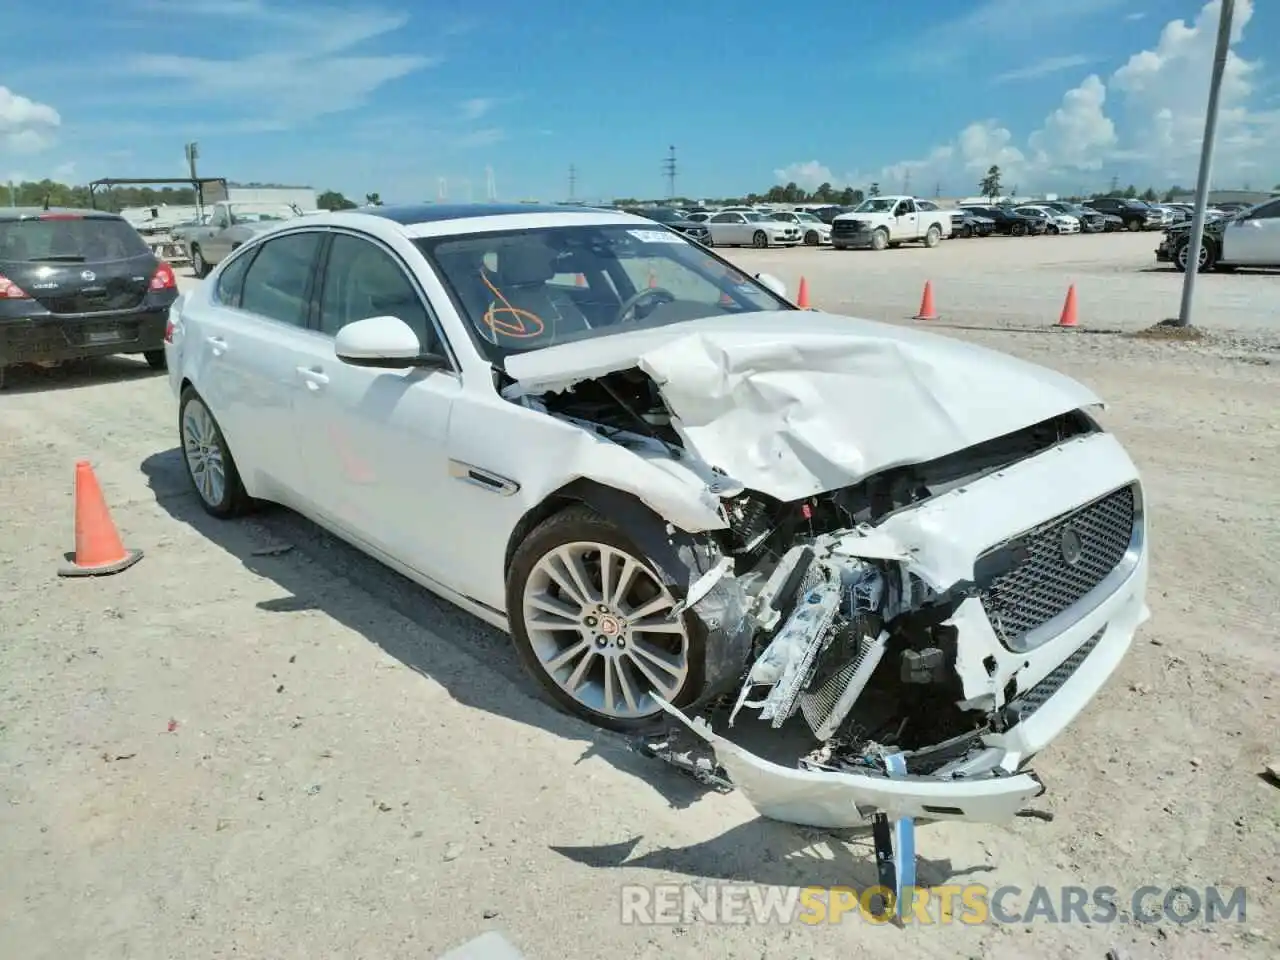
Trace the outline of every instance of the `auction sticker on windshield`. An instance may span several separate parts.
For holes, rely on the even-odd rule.
[[[678,244],[684,242],[682,238],[677,234],[665,231],[645,230],[627,230],[628,234],[640,242],[649,243],[673,243]]]

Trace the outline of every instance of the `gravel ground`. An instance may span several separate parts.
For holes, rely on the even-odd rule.
[[[1037,764],[1055,821],[922,827],[918,838],[923,882],[1113,886],[1125,897],[1141,886],[1247,887],[1246,922],[884,928],[855,920],[814,927],[620,925],[618,886],[710,879],[785,885],[873,884],[870,845],[758,820],[740,796],[710,793],[536,700],[504,638],[281,509],[228,525],[207,520],[187,488],[175,444],[175,408],[165,380],[124,357],[61,373],[19,373],[0,400],[0,795],[0,936],[12,957],[433,957],[490,929],[500,930],[530,958],[847,956],[878,947],[926,957],[1099,957],[1114,947],[1131,957],[1275,956],[1280,939],[1280,791],[1260,774],[1280,753],[1280,607],[1280,370],[1269,325],[1280,322],[1276,277],[1206,277],[1197,322],[1215,338],[1190,344],[1046,329],[1022,332],[964,327],[1052,325],[1067,283],[1078,282],[1086,327],[1138,328],[1176,310],[1178,277],[1139,272],[1154,236],[957,241],[933,250],[732,252],[747,270],[771,269],[792,286],[806,276],[817,307],[893,320],[915,312],[919,284],[930,273],[944,318],[935,328],[1056,367],[1089,383],[1113,404],[1107,418],[1143,469],[1153,516],[1152,620],[1105,692]],[[130,572],[98,581],[60,581],[53,573],[71,544],[72,463],[91,457],[126,543],[147,553]]]

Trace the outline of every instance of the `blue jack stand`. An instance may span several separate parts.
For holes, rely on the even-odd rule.
[[[899,926],[910,912],[913,891],[916,883],[916,865],[914,820],[910,818],[896,818],[891,821],[887,814],[877,813],[874,818],[873,829],[879,883],[883,887],[894,891],[894,909]],[[887,772],[892,779],[906,776],[906,765],[901,752],[884,757]]]

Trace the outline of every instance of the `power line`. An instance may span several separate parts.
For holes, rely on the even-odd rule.
[[[571,164],[569,167],[568,178],[568,198],[572,200],[576,199],[576,195],[577,175],[576,166]]]
[[[676,150],[675,146],[669,146],[669,156],[663,162],[664,175],[668,182],[667,198],[674,199],[676,192],[677,164],[676,157]]]

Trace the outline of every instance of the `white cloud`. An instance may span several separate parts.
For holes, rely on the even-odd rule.
[[[1126,15],[1124,19],[1130,22],[1135,22],[1140,21],[1146,18],[1147,14],[1143,12],[1134,12]]]
[[[473,98],[463,102],[461,110],[464,119],[471,121],[478,120],[492,110],[496,104],[496,100],[489,98]]]
[[[998,75],[994,78],[994,82],[999,83],[1036,79],[1066,70],[1086,65],[1091,61],[1083,55],[1068,55],[1047,58],[1024,67],[1012,70]]]
[[[937,184],[948,193],[973,193],[982,174],[990,165],[1000,165],[1006,185],[1029,189],[1076,188],[1086,181],[1101,189],[1113,171],[1127,181],[1157,184],[1193,182],[1202,138],[1209,80],[1221,0],[1208,0],[1191,24],[1177,19],[1166,24],[1153,47],[1131,55],[1107,80],[1093,73],[1063,95],[1060,103],[1027,138],[1023,147],[1010,129],[993,118],[971,123],[947,143],[935,147],[923,158],[890,164],[877,171],[836,174],[819,159],[796,163],[774,171],[779,182],[864,186],[877,181],[885,191],[902,189],[909,175],[912,191],[925,194]],[[1280,112],[1256,110],[1261,62],[1247,60],[1233,52],[1227,62],[1221,94],[1214,181],[1224,185],[1248,182],[1270,185],[1280,179]],[[1253,14],[1255,0],[1237,0],[1233,40],[1240,40]],[[981,22],[976,13],[966,18],[970,25]],[[983,6],[989,12],[1004,0]],[[1094,0],[1080,0],[1097,10]]]
[[[58,112],[51,106],[37,102],[16,93],[4,86],[0,86],[0,145],[14,153],[33,153],[41,151],[52,144],[54,136],[62,121]]]
[[[208,19],[240,48],[234,57],[213,58],[151,53],[125,58],[124,69],[132,75],[165,81],[164,98],[225,103],[244,112],[250,123],[245,129],[283,129],[297,122],[362,106],[378,87],[438,62],[434,58],[415,53],[363,55],[350,52],[363,43],[389,35],[408,23],[408,16],[371,8],[274,6],[262,0],[138,0],[148,9],[182,18]]]

